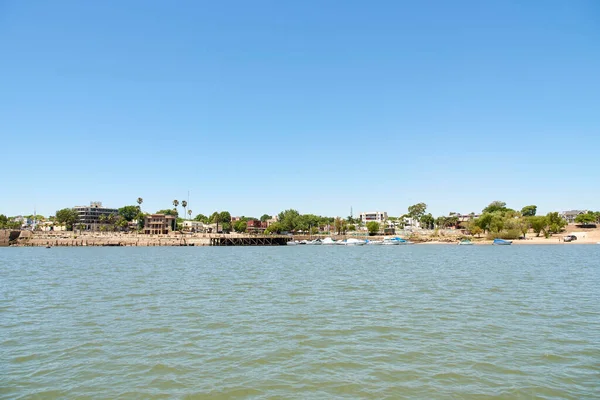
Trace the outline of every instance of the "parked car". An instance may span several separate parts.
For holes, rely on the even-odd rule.
[[[577,236],[573,235],[568,235],[563,237],[564,242],[569,242],[577,240]]]

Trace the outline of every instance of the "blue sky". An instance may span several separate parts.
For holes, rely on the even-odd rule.
[[[115,207],[133,203],[141,195],[145,212],[170,207],[173,199],[189,199],[194,214],[228,209],[233,215],[258,216],[294,207],[303,213],[346,216],[353,211],[384,210],[393,215],[403,214],[411,203],[426,202],[434,215],[478,211],[495,199],[516,208],[535,203],[541,212],[577,208],[600,209],[598,148],[600,144],[600,3],[593,1],[333,1],[124,1],[0,1],[0,127],[3,173],[0,186],[0,213],[11,215],[32,213],[53,214],[55,210],[98,200]]]

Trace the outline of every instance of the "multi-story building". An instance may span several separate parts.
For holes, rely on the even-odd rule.
[[[387,212],[373,211],[375,212],[364,212],[360,213],[360,218],[361,222],[365,223],[373,221],[381,223],[382,222],[386,221],[388,218]]]
[[[91,202],[89,206],[76,206],[73,208],[78,214],[78,219],[77,226],[84,230],[92,230],[94,231],[99,230],[102,225],[105,225],[104,218],[100,218],[119,214],[117,209],[103,207],[101,202]]]
[[[192,232],[206,232],[209,226],[200,221],[192,220],[184,220],[182,224],[185,231],[186,230]]]
[[[144,233],[147,234],[168,234],[168,233],[176,230],[176,217],[171,215],[159,214],[152,214],[146,216],[144,222]]]

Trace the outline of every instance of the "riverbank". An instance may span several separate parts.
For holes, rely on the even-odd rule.
[[[147,235],[135,232],[70,232],[66,231],[56,232],[5,231],[0,231],[3,246],[32,247],[62,246],[69,247],[104,246],[138,246],[143,247],[166,246],[206,246],[215,245],[215,239],[245,239],[274,238],[275,236],[267,236],[231,233],[232,234],[182,234],[177,232],[166,235]],[[527,235],[526,239],[512,241],[516,245],[549,244],[553,245],[594,244],[600,242],[600,229],[582,229],[570,225],[565,232],[547,238],[543,237],[537,237],[532,233]],[[454,234],[413,233],[409,235],[397,235],[418,244],[457,244],[460,239],[464,237],[459,231]],[[277,236],[286,240],[307,240],[319,238],[331,237],[335,240],[342,240],[352,237],[360,237],[351,235],[297,235],[295,236]],[[470,240],[476,245],[492,245],[492,240],[474,237]],[[577,234],[578,240],[570,242],[564,242],[563,237],[569,234]],[[361,239],[382,240],[385,236],[360,236]]]

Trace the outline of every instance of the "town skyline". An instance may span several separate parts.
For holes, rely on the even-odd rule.
[[[497,201],[505,202],[507,207],[511,208],[518,211],[527,206],[532,205],[536,205],[538,215],[544,215],[550,212],[562,212],[574,210],[587,210],[594,211],[600,209],[598,205],[590,207],[569,207],[562,209],[557,208],[549,209],[541,208],[535,201],[518,205],[512,204],[501,199],[490,200],[483,204],[479,208],[468,211],[455,207],[444,213],[438,213],[431,209],[430,204],[424,201],[408,204],[404,209],[397,212],[391,212],[387,209],[383,208],[357,208],[353,206],[349,206],[346,213],[329,214],[321,212],[316,212],[306,211],[298,207],[288,206],[283,206],[276,210],[264,210],[251,213],[236,212],[240,207],[229,208],[225,207],[220,207],[209,209],[201,209],[197,211],[191,198],[172,199],[166,204],[154,207],[155,202],[148,202],[147,199],[140,196],[144,202],[140,205],[142,212],[150,214],[155,213],[161,210],[174,209],[173,200],[183,201],[187,201],[187,210],[192,210],[192,214],[190,217],[187,212],[183,215],[183,209],[179,210],[179,216],[184,219],[188,218],[192,219],[199,214],[209,216],[216,211],[220,212],[225,211],[230,212],[232,217],[237,217],[241,216],[259,218],[264,214],[275,215],[286,210],[291,209],[297,210],[302,214],[312,214],[327,217],[339,217],[346,218],[352,214],[356,219],[360,213],[369,212],[385,212],[390,217],[398,217],[407,214],[408,207],[418,203],[425,203],[427,206],[427,213],[431,213],[434,216],[446,216],[452,213],[467,215],[471,213],[479,214],[487,206],[492,202]],[[23,216],[36,214],[46,217],[55,215],[55,212],[64,208],[70,208],[78,206],[88,206],[96,202],[101,203],[102,207],[117,209],[126,206],[137,205],[135,200],[128,203],[116,204],[108,204],[101,200],[95,200],[85,203],[59,206],[56,210],[49,212],[43,212],[41,208],[36,208],[30,212],[21,212],[13,213],[7,212],[5,208],[0,208],[0,213],[9,217],[16,216]],[[47,206],[45,209],[51,209]]]

